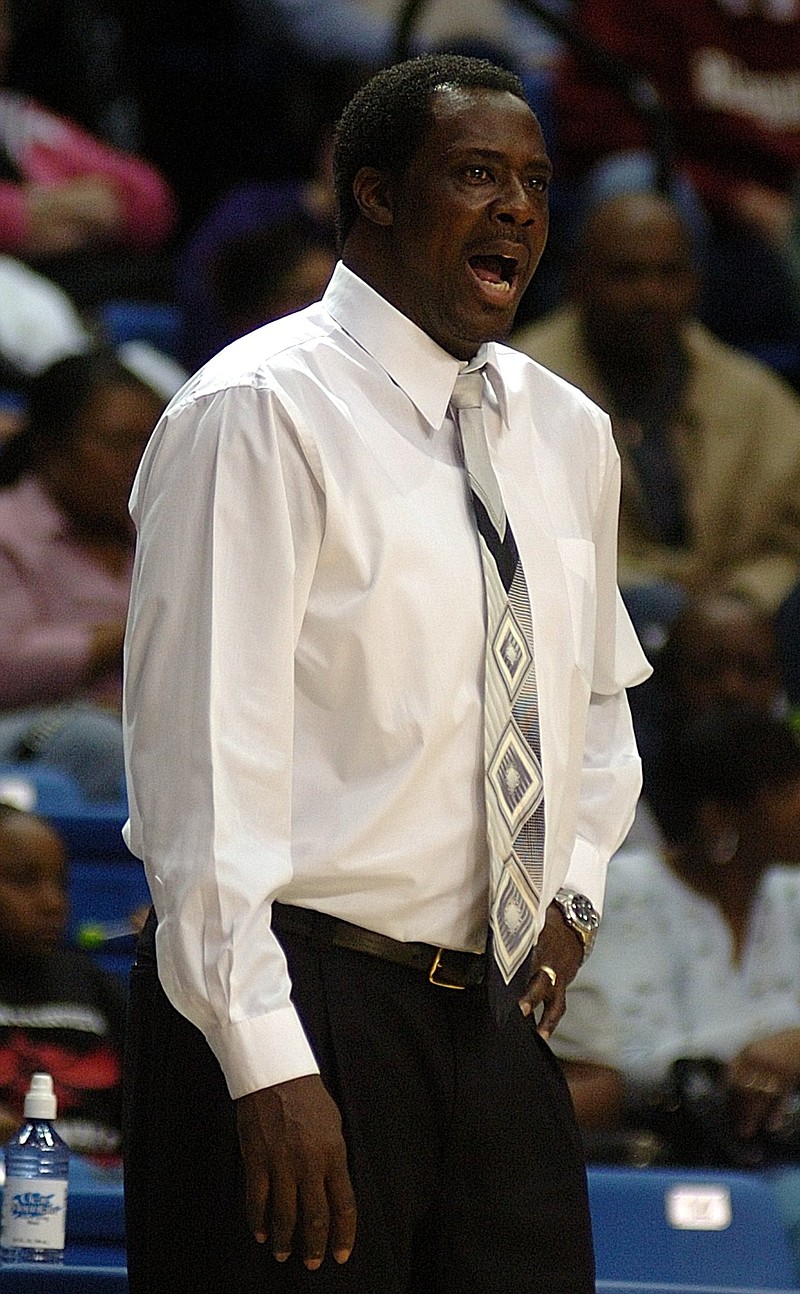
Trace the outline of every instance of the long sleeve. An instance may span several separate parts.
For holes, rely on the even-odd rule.
[[[594,653],[577,816],[575,845],[566,884],[588,895],[598,909],[602,910],[607,861],[623,840],[632,822],[641,786],[641,768],[625,689],[641,683],[651,673],[617,589],[617,522],[620,487],[620,463],[608,426],[605,439],[607,454],[604,480],[595,517],[594,536],[596,619],[594,630]]]
[[[289,997],[289,983],[281,951],[270,929],[271,900],[291,878],[291,806],[294,654],[322,526],[321,500],[283,413],[266,393],[248,390],[219,394],[164,421],[135,487],[133,509],[140,533],[126,649],[126,715],[129,732],[131,804],[130,845],[145,861],[159,919],[158,953],[161,978],[173,1004],[203,1031],[224,1069],[233,1096],[316,1069]]]

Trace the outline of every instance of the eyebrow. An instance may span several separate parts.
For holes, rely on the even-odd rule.
[[[461,156],[465,158],[472,157],[482,160],[503,162],[507,160],[508,155],[501,150],[491,149],[478,146],[453,144],[447,151],[450,155]],[[531,160],[530,165],[531,169],[552,173],[553,169],[552,163],[545,153],[540,156]]]

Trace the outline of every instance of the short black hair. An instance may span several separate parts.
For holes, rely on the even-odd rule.
[[[28,389],[26,418],[22,429],[0,446],[0,488],[15,484],[25,472],[36,470],[43,457],[60,444],[68,442],[75,430],[80,417],[97,391],[105,386],[121,386],[146,391],[155,401],[159,394],[123,362],[110,347],[100,347],[89,352],[67,355],[55,361],[32,379]]]
[[[664,753],[664,773],[670,788],[660,807],[659,818],[666,837],[671,843],[681,844],[691,837],[697,825],[701,806],[712,801],[732,807],[748,808],[762,792],[781,789],[800,780],[800,743],[786,720],[741,706],[712,711],[691,720],[673,736]]]
[[[269,312],[273,300],[278,296],[306,253],[317,249],[330,250],[322,237],[302,214],[295,213],[280,221],[250,230],[225,242],[212,260],[210,270],[215,302],[227,326],[240,318],[251,319],[262,313],[264,321],[272,317]]]
[[[507,92],[527,103],[524,86],[516,74],[487,60],[455,54],[425,55],[392,65],[376,74],[356,93],[341,115],[336,130],[333,155],[334,181],[337,203],[337,229],[340,248],[360,212],[353,195],[353,183],[356,175],[363,166],[402,174],[409,164],[431,123],[431,97],[437,89],[448,87]]]

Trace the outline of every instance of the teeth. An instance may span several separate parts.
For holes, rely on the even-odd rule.
[[[500,292],[510,292],[511,286],[509,282],[503,280],[496,283],[491,283],[487,282],[485,286],[492,290]]]

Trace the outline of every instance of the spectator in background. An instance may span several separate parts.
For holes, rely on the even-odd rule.
[[[180,251],[177,269],[177,299],[182,321],[180,360],[191,370],[203,363],[230,339],[230,326],[220,318],[219,304],[215,299],[214,268],[222,251],[239,240],[262,238],[266,249],[269,233],[292,221],[299,240],[329,247],[331,256],[335,251],[334,198],[331,155],[334,122],[365,77],[360,64],[346,61],[327,64],[323,85],[308,91],[313,103],[307,109],[308,137],[304,145],[305,160],[299,173],[293,171],[279,180],[245,179],[226,189],[210,207]]]
[[[142,253],[151,253],[163,245],[171,231],[176,214],[168,185],[154,168],[136,156],[114,149],[65,118],[58,117],[35,101],[6,87],[0,90],[0,250],[25,260],[69,288],[72,297],[82,303],[134,286],[142,292],[153,269]],[[0,0],[0,79],[2,83],[12,37],[7,0]]]
[[[90,798],[120,799],[122,792],[122,755],[120,725],[122,646],[134,544],[127,502],[140,453],[166,401],[154,388],[110,353],[95,352],[60,359],[30,384],[28,417],[23,431],[0,448],[0,600],[0,732],[0,757],[10,761],[35,757],[59,764],[73,774]]]
[[[661,845],[662,839],[656,822],[668,819],[674,786],[671,774],[663,768],[664,752],[673,746],[682,727],[699,714],[745,707],[775,718],[786,718],[789,706],[783,683],[773,619],[745,597],[731,594],[700,594],[689,597],[671,626],[664,646],[656,656],[652,677],[631,695],[631,707],[644,776],[644,793],[637,810],[636,821],[625,847],[635,844]]]
[[[688,181],[707,218],[710,258],[701,318],[722,338],[737,345],[797,339],[800,316],[785,254],[791,219],[791,196],[800,167],[800,2],[793,0],[701,0],[679,5],[672,0],[646,0],[633,6],[626,0],[576,0],[573,20],[578,32],[601,49],[619,57],[650,79],[671,116],[677,183]],[[575,181],[591,175],[590,186],[616,192],[655,185],[655,166],[647,124],[621,93],[573,53],[565,56],[555,89],[556,157],[562,178]]]
[[[601,932],[593,954],[569,991],[567,1012],[553,1044],[560,1057],[588,1057],[621,1071],[627,1084],[626,1120],[634,1125],[671,1096],[676,1061],[713,1062],[708,1073],[718,1076],[729,1123],[706,1128],[706,1138],[721,1137],[717,1147],[691,1145],[690,1129],[663,1124],[673,1137],[672,1154],[724,1156],[755,1164],[780,1147],[779,1136],[800,1083],[800,816],[800,749],[787,725],[768,715],[739,708],[704,715],[682,729],[670,750],[675,789],[664,851],[622,849],[610,865]],[[614,1028],[600,1032],[595,1029],[598,1009]]]
[[[686,593],[715,590],[742,593],[771,615],[800,580],[800,397],[767,367],[719,342],[692,315],[698,284],[688,232],[673,204],[656,194],[636,194],[607,199],[590,212],[576,257],[572,298],[552,315],[515,335],[515,345],[584,391],[610,413],[623,466],[619,560],[621,589],[647,648],[657,650]]]
[[[301,217],[295,216],[280,222],[271,228],[259,229],[233,239],[219,249],[212,267],[213,300],[221,328],[219,347],[261,325],[284,316],[320,299],[334,268],[335,256],[330,247],[314,235]]]
[[[125,996],[122,984],[96,966],[88,955],[65,944],[68,905],[65,850],[57,834],[41,819],[0,802],[0,1141],[5,1141],[22,1122],[24,1097],[32,1073],[42,1070],[52,1073],[58,1100],[58,1130],[73,1150],[83,1153],[109,1155],[119,1151],[121,1080]]]

